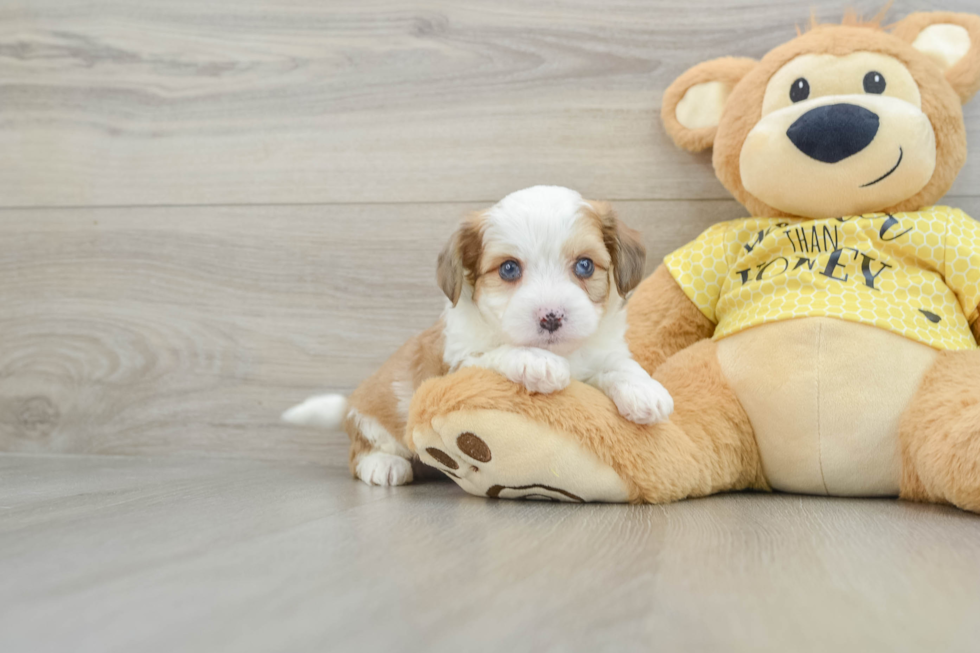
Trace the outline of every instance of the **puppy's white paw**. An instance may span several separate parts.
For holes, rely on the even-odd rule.
[[[413,479],[413,473],[410,461],[398,456],[380,452],[372,452],[361,457],[356,467],[356,474],[358,478],[369,485],[386,486],[396,486],[411,483]]]
[[[526,348],[515,351],[508,363],[505,375],[512,381],[521,384],[532,392],[547,394],[561,390],[569,385],[571,378],[570,366],[566,359],[547,350],[530,348]]]
[[[613,400],[622,416],[631,421],[638,424],[648,424],[666,421],[673,410],[673,401],[668,391],[657,381],[649,377],[644,377],[637,375],[629,375],[610,384],[607,390],[608,396]]]

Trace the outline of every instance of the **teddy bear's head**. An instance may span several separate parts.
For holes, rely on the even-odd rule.
[[[826,218],[882,211],[912,211],[935,203],[948,191],[966,159],[966,136],[961,107],[980,87],[980,15],[935,12],[912,14],[886,31],[877,20],[866,23],[850,15],[842,25],[812,25],[807,32],[767,53],[761,60],[722,58],[702,63],[685,72],[667,89],[661,114],[667,131],[679,146],[693,152],[713,147],[713,163],[720,181],[753,215]]]

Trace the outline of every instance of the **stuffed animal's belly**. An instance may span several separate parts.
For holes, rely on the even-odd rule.
[[[774,489],[801,493],[866,496],[898,494],[901,466],[898,430],[900,418],[937,354],[932,348],[882,329],[829,318],[802,318],[755,327],[720,340],[718,353],[721,366],[748,415],[755,430],[766,478]]]

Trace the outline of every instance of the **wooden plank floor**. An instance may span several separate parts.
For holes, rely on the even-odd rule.
[[[393,489],[371,488],[320,466],[256,461],[213,461],[117,457],[7,456],[0,456],[0,648],[8,653],[35,651],[111,652],[480,651],[722,650],[731,651],[976,651],[980,623],[980,519],[953,509],[880,500],[853,500],[757,495],[728,495],[664,506],[572,505],[493,501],[466,496],[453,484],[442,482]]]

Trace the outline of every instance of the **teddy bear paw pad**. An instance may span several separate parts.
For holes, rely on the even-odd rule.
[[[468,472],[463,470],[474,473],[479,472],[480,468],[475,464],[468,463],[466,458],[476,463],[487,463],[493,458],[489,445],[476,435],[470,432],[465,432],[458,435],[455,440],[457,455],[453,455],[433,446],[429,446],[424,449],[425,453],[438,463],[433,466],[449,475],[457,478]]]
[[[547,425],[505,411],[487,410],[454,412],[434,418],[429,425],[415,427],[413,434],[415,448],[423,462],[438,469],[454,479],[467,492],[474,495],[505,499],[530,499],[573,502],[594,501],[624,501],[627,497],[625,485],[615,472],[586,451]]]

